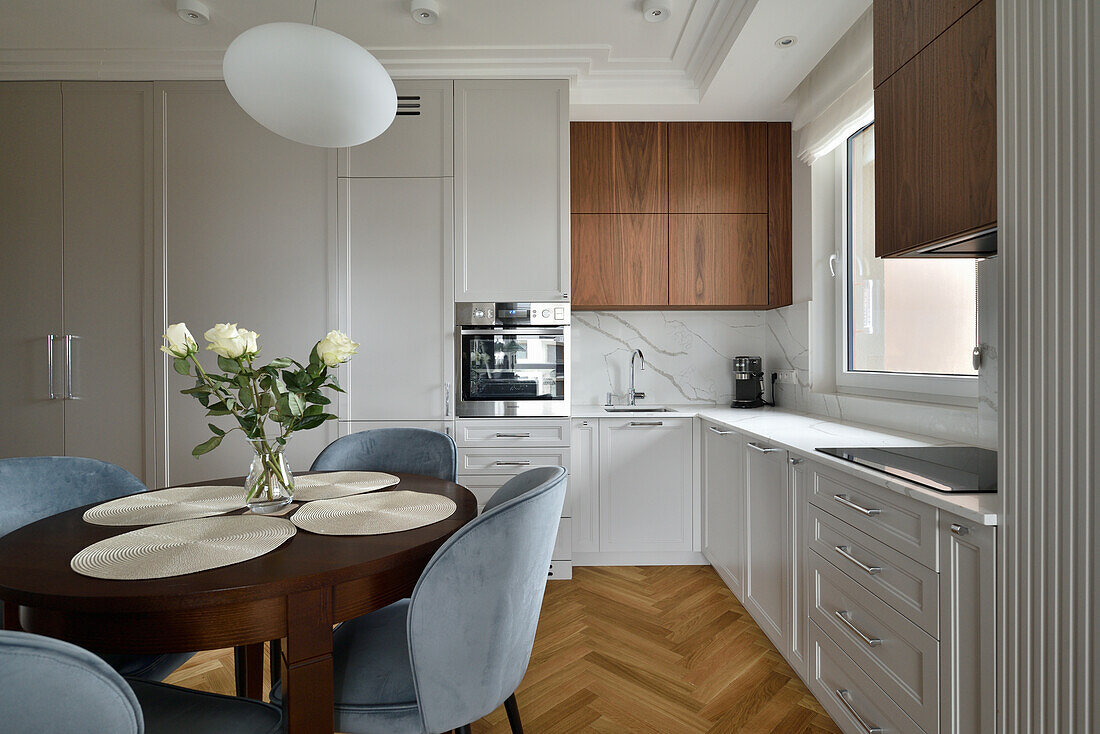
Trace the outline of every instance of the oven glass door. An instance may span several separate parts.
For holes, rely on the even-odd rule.
[[[562,401],[566,399],[565,382],[566,368],[565,335],[561,329],[505,329],[462,330],[461,338],[461,401],[465,403],[492,402],[533,402]]]

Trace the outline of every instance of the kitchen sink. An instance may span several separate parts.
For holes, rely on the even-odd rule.
[[[618,405],[616,406],[603,406],[606,412],[642,412],[649,413],[672,412],[672,409],[661,406],[640,406]]]

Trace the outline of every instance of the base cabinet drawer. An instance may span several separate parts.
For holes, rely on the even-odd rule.
[[[809,625],[810,676],[809,687],[835,722],[848,734],[925,734],[877,685],[871,678],[852,661],[814,622]]]
[[[569,467],[569,448],[523,448],[503,449],[459,448],[458,453],[458,476],[471,475],[515,475],[536,467],[553,466]]]
[[[569,441],[570,419],[527,419],[516,418],[507,420],[489,419],[457,419],[456,424],[456,441],[459,447],[503,447],[512,448],[529,446],[534,447],[568,447]]]
[[[939,642],[814,552],[810,552],[809,566],[811,575],[810,618],[852,660],[867,674],[888,697],[924,730],[935,733],[938,725],[939,705]]]
[[[811,503],[848,523],[863,532],[934,570],[938,570],[937,561],[937,512],[935,508],[900,494],[847,475],[821,470],[815,466],[813,485],[810,494]]]
[[[809,547],[934,637],[939,637],[939,574],[813,505],[809,505],[808,540]]]

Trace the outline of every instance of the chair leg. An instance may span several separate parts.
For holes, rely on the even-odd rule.
[[[270,685],[273,688],[281,680],[281,639],[277,639],[270,641],[270,657],[269,661]]]
[[[514,693],[508,697],[504,703],[512,734],[523,734],[523,730],[517,701]]]
[[[453,734],[471,734],[471,728],[469,724],[468,724],[453,730]]]
[[[234,665],[235,687],[235,695],[242,697],[246,697],[246,676],[244,646],[236,646],[234,649]]]

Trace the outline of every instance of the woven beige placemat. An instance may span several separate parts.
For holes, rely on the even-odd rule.
[[[341,471],[295,477],[294,500],[304,502],[332,499],[374,491],[399,484],[399,478],[391,474],[373,471]]]
[[[300,528],[314,533],[336,535],[369,535],[399,532],[433,524],[449,517],[458,509],[455,502],[448,498],[439,495],[400,490],[311,502],[302,506],[291,518],[292,522]]]
[[[130,580],[170,577],[226,566],[261,556],[274,550],[297,532],[290,520],[250,515],[200,518],[142,528],[103,540],[89,546],[75,555],[69,564],[76,573],[103,579]]]
[[[115,499],[89,509],[82,515],[85,521],[93,524],[111,526],[150,525],[219,515],[245,507],[245,491],[243,486],[205,486],[179,487],[136,494]]]

